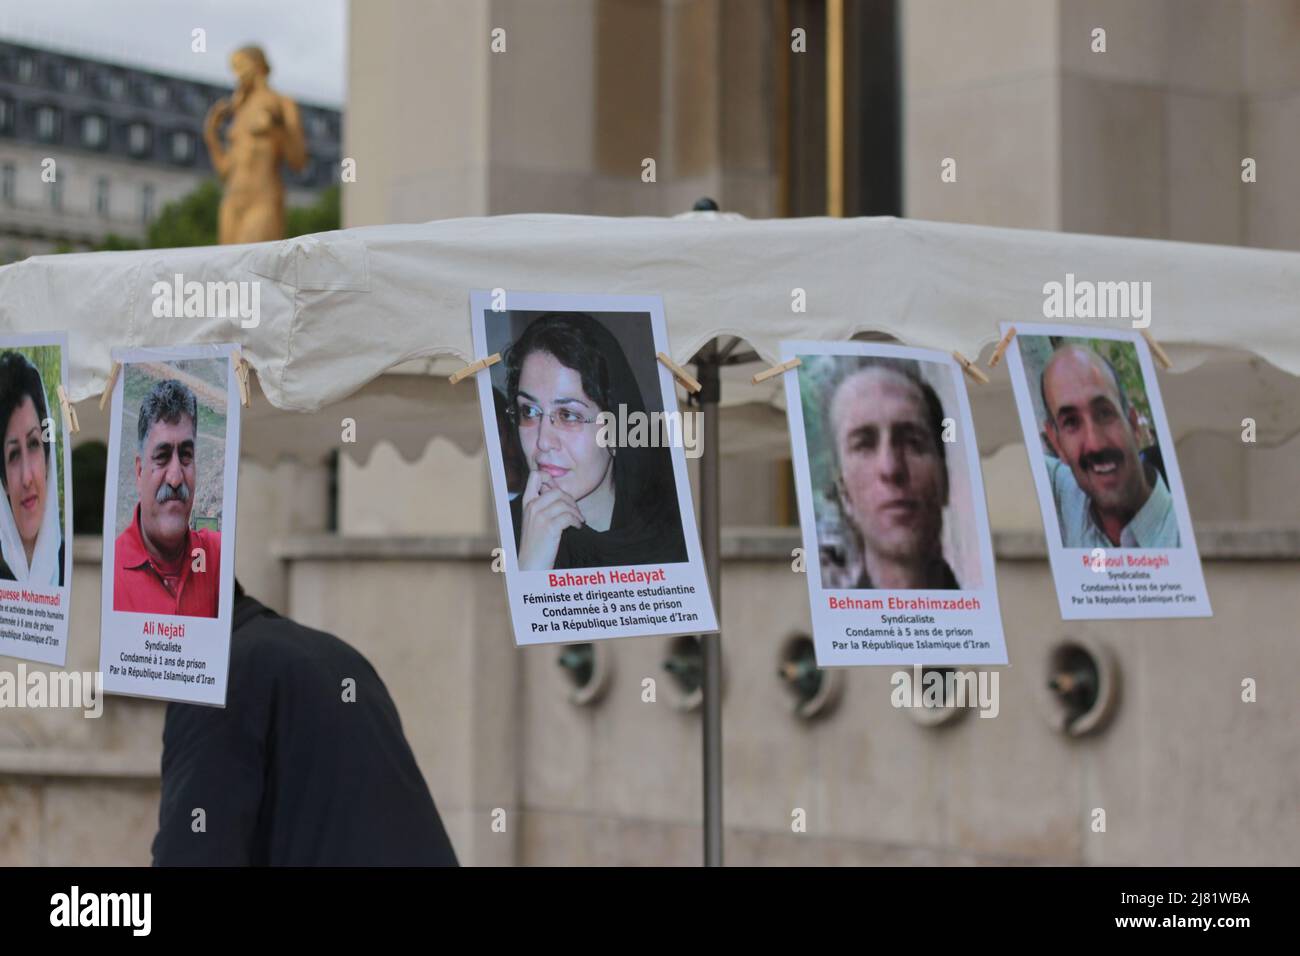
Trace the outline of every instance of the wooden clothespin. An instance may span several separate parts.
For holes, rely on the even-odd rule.
[[[801,365],[801,358],[795,357],[791,359],[769,368],[754,375],[751,380],[752,384],[759,384],[764,381],[778,376]]]
[[[1016,330],[1015,326],[1010,326],[999,342],[988,363],[988,368],[994,368],[1000,363],[1004,355],[1010,344],[1011,340],[1016,334]]]
[[[1146,341],[1152,353],[1163,368],[1166,370],[1172,369],[1172,362],[1167,354],[1146,328],[1139,330]]]
[[[98,406],[102,412],[106,407],[111,398],[113,390],[121,369],[121,363],[115,361],[112,368]]]
[[[235,364],[234,368],[240,392],[241,406],[246,408],[251,406],[251,395],[249,381],[249,366],[242,356],[242,351],[237,349],[234,354]]]
[[[77,433],[80,431],[78,418],[75,409],[70,402],[64,386],[60,383],[57,387],[57,392],[64,415],[65,425],[69,433]]]
[[[694,394],[702,391],[702,385],[684,369],[676,363],[665,352],[657,352],[657,359],[672,372],[675,377],[686,389],[689,393]]]
[[[976,365],[959,352],[954,350],[951,354],[956,361],[960,364],[967,374],[979,384],[988,384],[990,380]]]
[[[456,385],[461,381],[501,361],[501,353],[494,353],[487,357],[476,361],[466,366],[449,376],[449,384]]]

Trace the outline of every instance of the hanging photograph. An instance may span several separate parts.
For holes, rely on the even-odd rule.
[[[801,364],[784,375],[795,477],[817,661],[821,665],[974,665],[1007,663],[979,455],[961,370],[947,354],[877,343],[781,342],[782,361],[798,358]]]
[[[58,389],[66,386],[66,333],[0,336],[0,422],[3,426],[4,467],[0,475],[5,497],[0,506],[0,655],[62,666],[66,661],[72,566],[70,449]]]
[[[224,706],[229,655],[241,398],[235,372],[234,345],[114,351],[114,359],[122,363],[112,396],[105,502],[100,665],[106,692]]]
[[[568,643],[614,637],[705,633],[718,630],[699,543],[686,466],[687,457],[701,454],[699,413],[679,410],[671,374],[655,357],[669,347],[659,298],[515,293],[498,290],[471,294],[475,352],[502,358],[477,377],[502,548],[498,560],[505,573],[516,644]]]
[[[1175,453],[1148,346],[1138,333],[1062,325],[1018,325],[1008,351],[1008,365],[1039,501],[1062,617],[1066,619],[1141,618],[1211,616],[1211,610]]]

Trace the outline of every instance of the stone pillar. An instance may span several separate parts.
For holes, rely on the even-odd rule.
[[[240,464],[237,528],[236,576],[249,594],[279,613],[288,612],[286,571],[283,564],[272,552],[272,543],[285,536],[324,531],[328,526],[330,468],[324,461],[315,464],[286,461],[269,466],[244,458]]]
[[[482,215],[488,212],[490,4],[397,0],[387,3],[350,5],[348,95],[344,136],[344,157],[356,159],[356,181],[342,185],[343,224],[351,226]]]
[[[771,0],[548,0],[496,0],[481,4],[394,0],[373,10],[359,5],[351,11],[349,85],[344,153],[357,161],[357,182],[343,185],[343,218],[346,226],[452,217],[531,212],[618,215],[670,215],[687,210],[702,195],[714,196],[724,208],[763,217],[775,210],[773,7]],[[655,182],[642,181],[643,160],[655,159]]]
[[[900,6],[904,108],[903,214],[915,218],[1041,229],[1062,229],[1061,137],[1062,109],[1058,4],[1041,0],[1001,0],[995,3],[969,3],[962,0],[909,0]],[[956,161],[956,182],[941,181],[941,164],[947,157]]]

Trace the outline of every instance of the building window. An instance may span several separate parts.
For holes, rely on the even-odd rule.
[[[59,117],[58,112],[55,108],[48,106],[41,106],[36,109],[35,114],[36,135],[41,141],[50,142],[57,138],[59,129]]]
[[[198,115],[205,113],[207,108],[208,102],[206,94],[197,87],[185,87],[182,94],[185,109],[191,114]]]
[[[150,85],[149,95],[153,106],[160,109],[167,107],[170,97],[170,92],[167,86],[161,82],[155,82]]]
[[[80,88],[82,80],[82,74],[81,67],[76,64],[69,64],[64,68],[63,79],[65,88],[69,90],[76,90]]]
[[[310,114],[308,120],[309,138],[318,140],[327,138],[329,135],[329,125],[327,120],[319,114]]]
[[[29,56],[21,56],[18,60],[16,74],[19,81],[25,83],[29,83],[33,81],[35,74],[35,64],[33,59]]]
[[[84,146],[94,149],[102,148],[106,144],[107,132],[107,124],[103,117],[95,115],[87,115],[82,118],[82,142]]]
[[[128,125],[128,151],[134,157],[142,157],[148,153],[151,145],[151,139],[149,127],[143,123],[137,122]]]
[[[61,211],[63,207],[63,201],[62,182],[57,179],[50,183],[50,200],[51,208],[56,211]]]
[[[99,177],[96,184],[96,214],[102,218],[109,218],[110,214],[110,184],[107,177]]]
[[[172,161],[179,164],[187,164],[193,161],[195,150],[195,139],[191,133],[184,131],[176,131],[171,134],[170,141],[170,148]]]
[[[13,118],[13,108],[12,103],[8,99],[0,98],[0,132],[7,132],[11,130]]]
[[[107,93],[111,98],[120,100],[124,97],[126,90],[126,82],[124,77],[118,73],[109,73],[105,80],[105,89]]]
[[[7,205],[13,205],[16,197],[15,190],[15,180],[16,172],[14,163],[8,162],[0,166],[0,200]]]
[[[147,225],[153,220],[155,208],[155,191],[153,186],[149,184],[144,184],[141,189],[141,218],[143,223]]]

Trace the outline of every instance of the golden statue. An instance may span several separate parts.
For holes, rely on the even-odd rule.
[[[234,52],[229,63],[239,82],[231,98],[223,98],[213,105],[206,116],[204,136],[214,169],[225,186],[219,210],[218,241],[222,244],[244,243],[283,239],[285,230],[284,187],[279,168],[282,161],[295,171],[303,169],[308,158],[298,108],[293,100],[272,90],[268,84],[270,67],[263,51],[258,46],[246,46]],[[228,145],[222,144],[221,127],[229,118]]]

